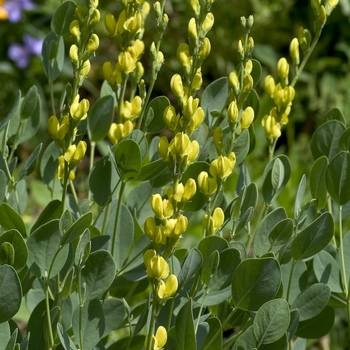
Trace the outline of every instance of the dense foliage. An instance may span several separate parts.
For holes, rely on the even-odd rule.
[[[7,28],[14,28],[2,53],[1,73],[8,78],[1,82],[2,107],[5,112],[0,125],[0,349],[168,349],[208,350],[213,349],[310,349],[315,345],[339,350],[349,347],[350,289],[350,245],[349,222],[350,180],[349,131],[347,119],[347,92],[349,48],[344,42],[349,34],[333,18],[344,18],[349,12],[346,2],[313,0],[307,4],[293,1],[247,2],[244,6],[235,1],[205,0],[149,2],[142,0],[63,2],[59,5],[49,1],[38,6],[30,0],[8,0],[0,4],[0,18]],[[336,27],[339,35],[336,45],[330,38]],[[320,47],[329,51],[322,61]],[[19,35],[21,42],[9,42]],[[337,85],[328,90],[331,81]]]

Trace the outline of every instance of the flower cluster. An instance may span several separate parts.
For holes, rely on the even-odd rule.
[[[262,121],[266,137],[270,139],[276,139],[280,137],[281,133],[281,127],[288,123],[288,119],[291,109],[292,102],[295,96],[295,91],[292,86],[288,85],[289,65],[285,58],[281,58],[277,64],[277,70],[280,81],[277,85],[274,79],[270,74],[265,78],[264,85],[265,90],[273,100],[275,106],[271,109],[269,114],[264,117]],[[294,52],[295,61],[297,58]]]
[[[120,49],[116,64],[114,64],[110,61],[103,63],[103,74],[105,79],[117,94],[118,98],[116,110],[118,122],[112,124],[108,136],[113,145],[129,134],[134,128],[135,121],[141,116],[145,100],[145,94],[142,88],[142,94],[136,95],[136,88],[140,85],[144,86],[144,82],[142,78],[144,74],[144,68],[140,60],[145,50],[145,45],[142,39],[144,31],[145,20],[150,11],[150,7],[149,3],[143,0],[139,0],[132,2],[123,2],[123,9],[116,19],[112,13],[107,14],[105,18],[105,25],[108,32],[116,41]],[[163,62],[163,55],[160,51],[156,53],[156,59],[159,70]],[[130,100],[125,99],[125,93],[128,80],[130,83]],[[151,55],[154,55],[154,43],[151,47]]]
[[[170,273],[169,265],[162,256],[157,255],[156,251],[151,249],[152,250],[147,250],[144,254],[144,261],[146,268],[146,272],[148,276],[153,282],[157,294],[160,300],[164,301],[168,299],[173,296],[176,292],[178,287],[178,281],[176,276]]]

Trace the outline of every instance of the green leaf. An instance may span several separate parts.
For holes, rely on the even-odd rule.
[[[64,246],[63,249],[60,245],[61,237],[59,229],[59,220],[53,220],[39,227],[32,233],[27,242],[28,251],[29,251],[27,264],[33,274],[39,277],[43,277],[52,278],[58,274],[64,266],[68,256],[69,246]]]
[[[7,178],[3,170],[0,169],[0,203],[2,203],[6,194]]]
[[[307,267],[304,261],[300,260],[294,263],[291,259],[289,262],[281,266],[282,277],[283,289],[283,297],[291,304],[295,299],[307,286]]]
[[[291,307],[293,309],[298,309],[300,314],[299,322],[311,319],[316,316],[320,314],[327,304],[331,294],[331,291],[328,285],[321,283],[315,283],[301,293],[294,301]]]
[[[271,231],[269,234],[268,238],[271,245],[271,250],[274,252],[278,252],[272,248],[276,248],[284,244],[289,240],[292,235],[294,226],[293,223],[292,219],[288,218],[282,220],[278,223],[276,225]]]
[[[74,223],[64,234],[61,239],[61,244],[62,246],[70,243],[80,236],[91,224],[92,222],[93,216],[92,212],[89,212],[82,216],[76,221]]]
[[[0,235],[0,247],[5,243],[10,244],[14,252],[14,260],[12,266],[17,272],[21,271],[24,266],[25,266],[27,261],[28,253],[27,247],[23,238],[20,233],[16,230],[12,229],[12,230],[7,231]]]
[[[55,32],[50,32],[44,39],[42,48],[43,66],[45,74],[49,81],[53,82],[59,75],[63,68],[65,55],[64,41],[62,36],[56,36]]]
[[[192,310],[192,301],[190,298],[186,303],[181,309],[176,319],[175,326],[176,334],[176,338],[177,344],[175,350],[196,350],[197,348],[196,344],[196,340]]]
[[[0,324],[0,344],[7,344],[11,336],[9,323],[7,322],[3,322],[1,323]]]
[[[7,242],[3,242],[0,246],[0,264],[5,264],[13,266],[14,263],[15,253],[14,249],[11,243]]]
[[[64,35],[69,34],[69,27],[72,21],[76,19],[74,14],[76,6],[76,4],[72,1],[66,1],[59,6],[55,12],[51,21],[51,28],[54,33],[59,36],[63,36]]]
[[[130,139],[125,139],[117,144],[115,151],[115,158],[117,166],[118,171],[121,178],[123,182],[133,179],[137,178],[140,173],[142,165],[141,155],[141,151],[139,146],[134,140]]]
[[[272,200],[278,196],[278,195],[289,181],[291,174],[291,166],[288,157],[284,155],[280,155],[269,162],[264,171],[263,176],[263,184],[262,191],[263,197],[266,203],[271,203]],[[280,161],[283,165],[283,168],[280,163]]]
[[[73,342],[61,324],[58,321],[57,326],[57,332],[60,339],[61,343],[65,350],[77,350]]]
[[[201,100],[201,106],[205,113],[207,125],[211,125],[213,118],[210,113],[213,111],[217,111],[221,113],[225,107],[228,93],[228,81],[227,77],[223,77],[216,80],[208,85],[203,92]]]
[[[336,120],[340,122],[345,125],[346,125],[346,120],[343,114],[339,108],[333,108],[327,112],[323,117],[322,120],[322,124],[325,124],[327,121]]]
[[[299,323],[298,329],[296,333],[296,336],[308,339],[317,339],[322,337],[329,333],[333,327],[335,315],[334,309],[330,306],[326,306],[323,311],[313,318]]]
[[[164,110],[171,104],[168,98],[164,96],[158,96],[151,101],[148,105],[146,111],[146,132],[150,134],[157,134],[165,128],[165,124],[163,118]]]
[[[247,259],[242,261],[235,270],[232,281],[232,299],[237,308],[248,311],[256,311],[266,302],[274,298],[279,290],[281,281],[281,273],[279,263],[274,258],[261,258],[257,259]]]
[[[6,265],[2,265],[0,268],[0,323],[5,322],[11,319],[18,311],[20,307],[22,298],[22,290],[19,278],[15,270],[12,266]]]
[[[6,203],[2,203],[0,206],[0,225],[1,225],[3,229],[8,230],[15,229],[19,231],[23,237],[26,237],[26,229],[22,218],[10,205]]]
[[[334,223],[333,218],[331,214],[327,212],[322,214],[308,226],[297,235],[293,242],[291,246],[291,252],[294,259],[297,260],[307,259],[311,257],[319,252],[324,249],[333,237],[334,229]]]
[[[340,268],[336,261],[329,253],[325,251],[321,251],[314,257],[313,262],[313,270],[318,281],[321,283],[327,284],[333,293],[342,293],[343,291],[342,285],[341,278]]]
[[[294,218],[298,218],[299,214],[301,210],[301,206],[303,198],[305,193],[306,183],[306,178],[305,174],[304,174],[301,179],[299,184],[295,201],[294,210]]]
[[[166,168],[166,164],[163,159],[159,159],[157,160],[149,163],[143,166],[142,166],[141,170],[139,174],[135,180],[140,181],[147,181],[152,179],[156,177],[164,172]]]
[[[135,129],[129,134],[125,137],[126,140],[130,139],[135,141],[138,145],[140,149],[141,156],[142,162],[145,160],[148,155],[148,142],[146,136],[141,130]]]
[[[21,92],[19,89],[17,92],[16,99],[11,109],[8,113],[0,122],[0,132],[3,131],[6,127],[8,123],[17,112],[18,108],[20,104],[21,98]]]
[[[269,252],[271,248],[271,244],[269,236],[277,224],[281,221],[287,218],[287,214],[284,208],[280,207],[274,210],[265,216],[262,221],[257,231],[256,236],[254,247],[254,256],[260,257],[264,255]],[[274,233],[272,237],[276,237]]]
[[[118,182],[119,178],[117,171],[113,165],[112,160],[110,156],[105,156],[96,162],[91,171],[89,177],[89,184],[90,190],[95,201],[99,206],[103,207],[108,204],[112,200],[112,196]]]
[[[36,165],[36,161],[40,153],[42,146],[42,144],[39,144],[34,150],[28,158],[24,163],[20,171],[17,181],[18,182],[20,181],[32,173],[35,169]]]
[[[52,144],[51,142],[44,151],[41,158],[40,165],[40,173],[44,184],[48,185],[52,182],[57,181],[55,182],[59,182],[56,178],[57,169],[58,165],[58,158],[61,154],[60,148],[57,145],[53,140]]]
[[[122,300],[114,298],[109,298],[104,301],[103,306],[104,315],[105,319],[105,328],[104,332],[103,337],[108,335],[119,327],[126,317],[127,315],[127,311],[125,307],[125,303]]]
[[[250,140],[249,131],[246,129],[244,129],[237,139],[232,149],[236,156],[236,164],[238,165],[242,163],[246,158],[249,152]]]
[[[312,167],[310,175],[310,190],[312,197],[317,200],[317,210],[321,209],[325,207],[327,198],[326,177],[326,169],[328,165],[328,160],[326,156],[322,156],[315,161]]]
[[[207,346],[210,345],[210,350],[222,350],[222,334],[221,323],[219,319],[215,317],[212,317],[208,319],[207,318],[206,322],[209,326],[209,331],[202,346],[199,348],[202,350],[206,349]]]
[[[73,332],[77,341],[80,345],[79,348],[84,349],[93,349],[97,344],[103,336],[105,325],[103,310],[101,303],[98,299],[94,299],[90,301],[85,303],[81,309],[79,305],[76,309],[73,315],[72,324]],[[82,339],[82,344],[80,344],[80,339]]]
[[[235,345],[233,346],[232,350],[245,350],[250,349],[254,350],[258,347],[258,342],[255,337],[254,332],[253,325],[248,328],[245,331],[239,338]],[[208,350],[210,349],[206,349],[204,350]]]
[[[348,128],[344,130],[344,131],[341,135],[340,139],[339,140],[338,151],[350,151],[350,129],[348,126]]]
[[[336,120],[331,120],[320,126],[314,133],[312,137],[310,146],[312,154],[315,160],[320,157],[325,156],[329,159],[332,159],[338,151],[338,147],[339,141],[341,135],[345,129],[345,126],[340,122]]]
[[[37,88],[34,84],[27,92],[22,102],[21,107],[21,117],[22,119],[26,119],[30,117],[34,111],[38,100],[38,97]]]
[[[105,138],[108,133],[111,124],[113,120],[114,108],[114,99],[112,95],[108,95],[98,99],[93,105],[91,109],[89,110],[87,118],[88,131],[89,137],[92,142],[96,142],[100,141]]]
[[[195,248],[194,248],[192,249],[191,249],[182,267],[178,276],[177,275],[178,281],[178,290],[180,290],[183,285],[195,275],[200,268],[202,264],[202,256],[200,252]]]
[[[50,202],[47,205],[40,214],[38,218],[34,224],[31,229],[31,233],[32,232],[44,224],[47,223],[52,220],[60,218],[62,211],[62,202],[59,200],[54,200]]]
[[[289,307],[288,303],[283,299],[276,299],[267,302],[261,306],[256,315],[253,324],[254,334],[260,345],[261,344],[269,344],[274,342],[280,339],[286,332],[288,328],[290,320],[290,316]]]
[[[350,199],[350,189],[349,185],[350,179],[350,156],[348,152],[342,151],[337,154],[330,162],[326,170],[326,183],[327,189],[330,195],[335,202],[339,205],[343,205],[347,203]]]
[[[101,296],[111,285],[114,279],[116,269],[114,261],[110,253],[104,250],[99,250],[90,254],[86,262],[84,267],[81,272],[81,284],[85,286],[84,301],[90,301]]]

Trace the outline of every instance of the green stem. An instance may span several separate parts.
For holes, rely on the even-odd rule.
[[[47,276],[45,279],[45,296],[46,312],[47,324],[49,332],[49,346],[51,349],[54,344],[54,340],[52,328],[50,311],[49,298],[49,280]]]
[[[229,315],[224,321],[221,325],[220,329],[219,329],[211,339],[209,342],[203,350],[210,350],[212,345],[216,339],[220,334],[221,331],[224,330],[229,322],[229,321],[236,311],[237,309],[234,307],[231,311]]]
[[[117,208],[114,225],[111,249],[111,253],[112,257],[114,257],[115,245],[115,243],[117,235],[117,228],[119,220],[119,216],[121,207],[122,196],[125,188],[126,182],[122,182],[121,185],[119,192],[118,202],[117,204]]]
[[[75,188],[73,184],[73,181],[69,181],[70,186],[72,194],[78,210],[80,215],[82,215],[82,214],[79,203]]]
[[[320,27],[319,31],[316,33],[312,43],[309,49],[306,53],[300,65],[296,71],[296,73],[290,85],[290,86],[294,87],[300,75],[304,68],[314,49],[319,39],[324,25],[326,21],[326,19],[323,24]]]
[[[147,350],[152,350],[152,337],[154,333],[154,332],[156,317],[157,301],[158,303],[156,291],[154,285],[153,286],[153,297],[151,314],[151,318],[149,326],[148,334],[147,339]]]
[[[94,163],[94,159],[96,144],[95,142],[91,141],[90,146],[90,156],[89,169],[89,173],[90,173],[93,167]],[[88,196],[89,202],[91,202],[92,196],[92,194],[90,190],[88,192]]]
[[[292,265],[288,281],[287,292],[286,296],[286,300],[287,302],[289,301],[290,291],[293,275],[295,266],[297,261],[293,259]]]
[[[247,252],[249,253],[250,250],[254,241],[255,236],[258,229],[262,220],[266,215],[267,212],[270,205],[269,203],[265,203],[264,201],[264,209],[260,211],[260,215],[254,226],[254,229],[252,229],[251,233],[249,236],[247,246]]]
[[[347,301],[348,307],[349,309],[349,305],[350,299],[349,301],[348,284],[346,270],[344,252],[342,226],[342,205],[339,205],[339,246],[341,257],[341,262],[342,282],[345,294]]]

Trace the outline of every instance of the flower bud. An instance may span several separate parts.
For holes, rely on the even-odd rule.
[[[117,28],[117,23],[114,17],[111,13],[107,13],[107,14],[105,18],[105,25],[108,33],[113,36],[115,35]]]
[[[165,137],[167,136],[163,136],[159,139],[158,146],[158,151],[161,156],[164,160],[166,160],[168,155],[168,151],[169,143],[167,138]]]
[[[249,74],[248,74],[244,77],[243,82],[243,91],[247,93],[249,93],[253,88],[253,79],[251,75]]]
[[[214,223],[214,230],[217,231],[222,225],[224,221],[224,214],[223,210],[219,207],[216,207],[214,211],[212,216]]]
[[[196,23],[195,18],[191,18],[189,22],[188,29],[188,33],[190,40],[191,41],[196,42],[198,37],[197,32]]]
[[[232,88],[235,95],[236,96],[238,96],[240,89],[240,84],[238,75],[236,71],[234,69],[229,75],[229,84],[231,88]]]
[[[254,111],[252,107],[248,106],[243,112],[241,117],[240,126],[241,124],[241,129],[246,129],[250,126],[254,119]]]
[[[206,35],[213,26],[214,22],[214,17],[212,13],[210,12],[208,13],[207,13],[205,18],[202,24],[201,28],[203,32],[204,35]]]
[[[208,172],[202,171],[198,176],[197,180],[199,189],[203,194],[207,196],[213,194],[217,189],[217,183],[215,178],[209,178]]]
[[[279,76],[282,81],[283,79],[283,81],[288,79],[289,71],[289,65],[287,61],[283,56],[278,62],[277,65],[277,70],[278,76]]]
[[[70,108],[70,113],[73,119],[77,121],[83,120],[87,118],[87,113],[89,109],[90,105],[89,101],[87,99],[83,99],[83,100],[79,102],[79,98],[80,98],[79,94],[77,94]]]
[[[163,279],[168,277],[169,275],[169,271],[170,271],[168,263],[163,259],[165,258],[156,255],[147,261],[146,266],[146,272],[149,277],[158,279],[162,278]]]
[[[251,15],[248,17],[247,26],[248,24],[248,28],[251,28],[252,27],[254,23],[254,19],[253,15]]]
[[[62,179],[64,179],[65,173],[65,160],[63,155],[62,155],[58,157],[58,163],[57,178],[61,180]]]
[[[219,126],[215,128],[213,135],[213,142],[217,151],[220,154],[222,152],[223,146],[223,135],[222,128]]]
[[[155,336],[155,337],[157,341],[157,347],[158,349],[162,349],[163,348],[167,341],[167,334],[166,330],[163,326],[159,326],[157,329]]]
[[[204,61],[207,57],[209,54],[211,50],[211,45],[210,41],[206,36],[202,41],[202,42],[199,49],[198,56],[201,61]]]
[[[174,234],[176,237],[180,237],[186,230],[188,226],[188,220],[186,216],[182,215],[180,215],[177,220],[174,229]]]
[[[264,90],[269,94],[271,98],[273,98],[275,87],[275,82],[274,78],[270,75],[267,75],[264,81]]]
[[[99,10],[95,8],[92,13],[90,17],[89,26],[90,29],[94,28],[99,22],[100,20],[100,12]]]
[[[202,77],[201,69],[199,68],[196,73],[191,83],[191,86],[194,91],[197,91],[201,86],[203,82]]]
[[[89,60],[86,60],[83,64],[79,71],[79,75],[80,77],[84,77],[84,78],[88,75],[89,71],[90,73],[91,65]]]
[[[289,51],[293,62],[294,66],[298,66],[300,63],[299,45],[299,42],[297,38],[294,38],[291,42],[289,47]]]
[[[71,60],[74,64],[77,64],[79,59],[78,56],[78,49],[77,45],[73,44],[74,45],[71,45],[69,52],[69,56]]]
[[[235,124],[237,122],[239,113],[237,105],[238,104],[234,101],[232,101],[228,107],[228,120],[230,124]]]
[[[197,189],[195,180],[191,178],[189,178],[186,183],[184,187],[184,192],[182,198],[183,200],[187,201],[191,200],[196,193],[196,191]]]
[[[332,11],[337,5],[339,1],[340,0],[327,0],[325,6],[326,11],[328,16],[329,16]]]
[[[163,115],[163,119],[165,123],[169,129],[175,131],[178,125],[179,119],[180,119],[180,115],[176,113],[174,106],[168,106],[164,111]]]
[[[190,5],[193,11],[196,18],[198,18],[198,17],[200,13],[200,8],[201,8],[198,0],[191,0],[190,3]]]
[[[174,74],[171,79],[170,86],[173,93],[177,98],[181,100],[183,98],[184,94],[183,83],[180,75],[178,74]]]
[[[73,20],[70,24],[69,30],[73,37],[76,43],[78,43],[80,40],[81,33],[80,31],[79,22],[77,20]]]
[[[86,46],[86,50],[91,54],[95,52],[99,46],[99,39],[97,35],[96,34],[92,34],[90,37]]]

